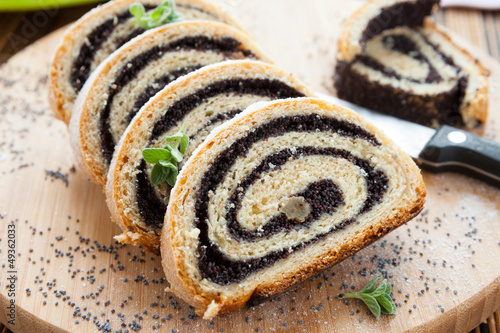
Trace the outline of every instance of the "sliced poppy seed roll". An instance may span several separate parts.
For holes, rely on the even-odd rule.
[[[170,82],[181,76],[207,65],[230,59],[250,58],[268,61],[255,44],[242,32],[223,23],[204,21],[187,21],[167,25],[145,33],[131,41],[112,54],[96,69],[83,88],[76,101],[70,124],[70,132],[73,149],[82,170],[95,182],[105,185],[110,162],[115,148],[126,128],[139,109],[156,93],[162,89]]]
[[[167,183],[153,185],[150,178],[152,166],[143,159],[141,153],[144,148],[163,148],[166,144],[166,138],[177,133],[185,123],[185,132],[191,139],[184,157],[184,161],[206,137],[212,129],[236,115],[255,102],[294,97],[314,96],[313,92],[306,87],[293,76],[274,66],[257,61],[243,60],[225,62],[208,66],[182,77],[171,83],[149,101],[129,125],[116,149],[110,168],[106,189],[107,202],[114,220],[123,230],[123,234],[115,238],[121,242],[141,245],[150,251],[159,253],[160,236],[171,188]]]
[[[171,193],[161,240],[162,265],[172,290],[194,307],[206,319],[231,312],[243,306],[251,296],[270,295],[281,292],[354,253],[417,215],[423,207],[426,191],[419,170],[411,159],[380,132],[354,112],[317,99],[301,98],[256,104],[212,132],[187,161]]]
[[[51,107],[57,118],[69,124],[74,100],[93,70],[114,51],[127,42],[145,31],[132,18],[128,8],[134,3],[140,2],[147,10],[151,10],[162,4],[165,0],[114,0],[94,9],[75,22],[65,33],[57,50],[53,60],[49,75],[49,100]],[[215,6],[202,0],[176,0],[176,9],[184,20],[199,19],[219,21],[236,27],[240,27],[233,19]]]
[[[466,51],[455,44],[445,31],[433,24],[427,17],[440,0],[372,0],[367,3],[346,22],[339,44],[338,62],[336,67],[335,86],[339,97],[348,101],[424,125],[434,127],[445,124],[471,129],[486,122],[488,105],[488,71]]]

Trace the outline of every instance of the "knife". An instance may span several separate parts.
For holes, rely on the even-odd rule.
[[[500,9],[500,2],[497,0],[442,0],[440,4],[441,7],[464,7],[480,9],[487,10],[496,10]]]
[[[413,158],[418,165],[424,169],[434,172],[459,172],[482,180],[500,188],[500,144],[450,126],[443,126],[437,129],[427,127],[394,117],[382,114],[332,96],[318,93],[319,98],[353,110],[367,119],[380,129],[409,155]]]

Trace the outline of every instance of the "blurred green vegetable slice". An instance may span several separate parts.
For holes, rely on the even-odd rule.
[[[0,11],[16,11],[39,10],[53,10],[59,8],[88,4],[94,3],[103,2],[103,0],[0,0]]]

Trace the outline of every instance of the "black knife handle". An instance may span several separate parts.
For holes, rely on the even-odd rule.
[[[442,172],[449,171],[462,173],[485,181],[490,184],[500,187],[500,144],[449,126],[443,126],[437,130],[435,134],[427,144],[420,155],[418,160],[422,168],[437,172]]]

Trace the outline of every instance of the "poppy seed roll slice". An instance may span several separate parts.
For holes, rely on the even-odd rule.
[[[417,215],[423,207],[426,193],[420,172],[413,161],[378,130],[352,111],[317,99],[301,98],[255,104],[233,119],[214,130],[186,163],[171,194],[161,238],[161,251],[163,268],[173,291],[197,309],[197,313],[206,319],[231,312],[241,307],[253,296],[268,296],[281,292],[354,253]]]
[[[350,18],[346,22],[339,44],[335,80],[338,97],[369,108],[431,127],[438,127],[444,124],[472,129],[486,122],[488,106],[488,71],[469,53],[454,42],[444,29],[432,23],[428,17],[439,2],[438,0],[373,0],[368,2]]]

